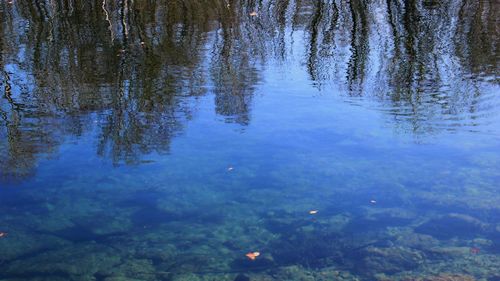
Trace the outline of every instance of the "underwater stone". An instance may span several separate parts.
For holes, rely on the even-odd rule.
[[[128,278],[123,276],[111,276],[113,277],[108,277],[103,280],[105,281],[143,281],[143,279]]]
[[[187,274],[183,274],[175,276],[172,280],[175,281],[201,281],[200,277],[192,273],[185,273]]]
[[[288,266],[286,267],[280,268],[279,272],[274,276],[277,280],[291,280],[310,281],[314,281],[315,279],[313,275],[309,272],[303,268],[299,266]]]
[[[477,246],[488,247],[492,246],[493,245],[493,241],[487,239],[481,238],[477,238],[472,241],[473,245]]]
[[[68,247],[62,250],[52,250],[44,252],[29,258],[16,260],[8,265],[2,273],[13,276],[17,275],[46,276],[54,275],[71,276],[77,276],[80,278],[93,278],[93,275],[97,273],[105,275],[112,272],[114,267],[120,264],[121,260],[115,249],[108,247],[92,243],[90,244],[79,244]]]
[[[44,234],[36,236],[19,230],[13,230],[14,235],[10,235],[4,239],[0,239],[0,252],[3,254],[1,259],[6,260],[15,260],[23,256],[31,256],[35,255],[54,249],[61,247],[65,247],[70,244],[68,242],[62,239],[48,235],[44,235]]]
[[[247,276],[243,274],[238,274],[234,280],[235,281],[250,281],[250,278]]]
[[[470,254],[470,247],[457,247],[449,246],[447,247],[434,247],[427,250],[426,253],[427,254],[432,257],[439,258],[451,258],[449,257],[459,258]]]
[[[347,281],[359,281],[359,279],[355,276],[346,271],[340,271],[334,267],[330,267],[319,269],[307,269],[301,266],[289,266],[281,267],[275,271],[272,275],[274,280],[279,281],[285,280],[290,281],[338,281],[342,280]],[[254,280],[260,280],[264,281],[267,279],[261,279],[260,276]]]
[[[449,239],[454,237],[469,238],[486,233],[488,225],[473,217],[461,214],[451,214],[438,218],[432,219],[421,225],[416,228],[414,232],[430,235],[439,239]]]
[[[428,249],[432,247],[439,245],[439,240],[438,240],[433,237],[429,235],[415,233],[409,232],[403,232],[398,234],[395,242],[398,246],[399,245],[411,248],[422,249]]]
[[[417,268],[422,263],[424,259],[423,255],[419,252],[408,248],[398,247],[385,248],[367,247],[362,254],[364,256],[361,267],[362,272],[369,273],[375,273],[382,272],[390,274],[391,273],[396,273]]]
[[[110,270],[107,271],[113,271],[116,275],[123,276],[129,278],[135,278],[146,281],[153,280],[157,280],[155,276],[159,275],[153,266],[150,260],[145,259],[125,258],[123,263],[119,264],[120,265],[114,267]]]
[[[424,277],[423,278],[417,277],[419,278],[405,279],[403,280],[406,281],[475,281],[475,280],[472,276],[460,274],[440,274],[440,275]]]

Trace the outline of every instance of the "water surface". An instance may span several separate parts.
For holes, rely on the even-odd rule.
[[[499,4],[495,1],[397,1],[393,0],[311,1],[279,0],[249,1],[38,1],[14,1],[0,1],[0,280],[380,280],[423,281],[500,280],[500,153]],[[260,252],[254,261],[244,255]]]

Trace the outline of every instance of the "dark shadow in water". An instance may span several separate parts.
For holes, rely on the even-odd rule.
[[[165,193],[159,192],[152,190],[143,190],[145,191],[135,192],[126,195],[128,196],[117,203],[117,206],[126,208],[127,207],[139,207],[146,206],[153,207],[157,205],[159,197],[160,198],[167,195]]]
[[[139,228],[146,227],[153,227],[173,222],[195,223],[212,224],[220,224],[224,222],[224,215],[216,211],[209,211],[197,210],[173,212],[163,210],[153,206],[144,206],[132,215],[132,221],[135,226]]]
[[[109,233],[103,234],[98,234],[93,231],[89,228],[82,225],[77,225],[54,232],[47,232],[44,234],[50,234],[69,241],[73,242],[73,243],[94,241],[98,243],[107,242],[118,237],[126,235],[126,233],[124,232]]]
[[[132,215],[132,223],[138,227],[149,227],[156,226],[174,221],[182,220],[183,219],[180,215],[160,210],[154,207],[145,207],[140,210],[136,212]]]
[[[348,225],[346,225],[343,231],[354,234],[358,233],[377,232],[383,230],[384,230],[388,227],[404,226],[409,224],[414,220],[406,218],[376,218],[371,219],[364,218],[356,219],[352,220]]]
[[[320,223],[313,218],[305,219],[297,219],[295,214],[275,214],[271,217],[268,217],[265,221],[265,226],[267,230],[280,237],[263,250],[272,254],[274,260],[275,266],[301,265],[307,268],[320,268],[332,263],[338,264],[342,264],[346,254],[351,253],[367,246],[373,242],[368,242],[362,239],[354,239],[356,234],[340,232],[329,229],[329,225]],[[237,263],[233,266],[244,266],[244,264]],[[323,217],[328,215],[322,213]]]
[[[472,238],[486,235],[490,232],[495,233],[491,226],[484,223],[468,215],[454,214],[450,214],[442,217],[429,220],[416,228],[414,232],[430,235],[439,239],[450,239],[455,237],[462,238]]]

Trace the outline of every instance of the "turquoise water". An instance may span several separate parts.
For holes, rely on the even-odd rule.
[[[0,81],[0,234],[0,280],[390,280],[421,281],[500,280],[500,92],[498,62],[497,4],[488,1],[452,3],[379,1],[325,2],[206,2],[162,3],[106,2],[84,5],[71,2],[31,4],[1,2]],[[245,256],[259,251],[254,260]]]

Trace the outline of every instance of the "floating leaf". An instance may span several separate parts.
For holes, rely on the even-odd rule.
[[[256,252],[258,251],[254,252],[250,252],[245,255],[245,256],[251,260],[255,260],[259,255],[260,257],[260,252]]]

